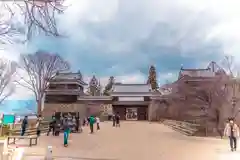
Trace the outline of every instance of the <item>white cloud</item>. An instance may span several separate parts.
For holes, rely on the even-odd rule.
[[[75,29],[68,30],[71,28],[78,28],[80,23],[93,22],[103,22],[110,21],[117,16],[120,6],[121,8],[121,14],[126,14],[130,19],[133,14],[139,14],[140,19],[142,17],[143,22],[140,25],[138,21],[133,19],[128,25],[126,22],[125,26],[121,26],[123,31],[129,30],[129,34],[123,42],[111,43],[113,45],[108,46],[109,50],[114,52],[115,50],[132,48],[130,42],[134,39],[140,39],[145,37],[149,34],[156,23],[161,22],[167,22],[172,24],[176,24],[176,27],[179,27],[180,23],[188,33],[189,24],[191,26],[193,22],[198,20],[202,13],[205,13],[205,16],[210,15],[208,16],[216,18],[219,22],[215,25],[207,30],[208,33],[206,39],[212,37],[219,39],[224,42],[224,52],[231,54],[240,59],[238,43],[240,40],[240,32],[239,34],[240,23],[239,18],[240,12],[239,8],[240,4],[239,0],[188,0],[152,0],[148,1],[144,0],[105,0],[101,1],[95,0],[91,1],[87,0],[69,0],[67,4],[72,4],[67,11],[61,18],[62,29],[67,30],[72,34],[76,34]],[[78,34],[80,39],[88,39],[85,30],[78,29]],[[174,13],[178,13],[182,11],[183,15],[188,14],[183,22],[182,19],[176,19],[181,15],[177,15]],[[108,43],[109,41],[105,43],[103,39],[99,39],[100,43],[104,48]],[[165,39],[164,41],[159,41],[156,43],[168,43]],[[72,21],[72,19],[77,19],[76,21]],[[192,46],[188,44],[188,48]],[[139,12],[140,9],[143,13]]]
[[[33,92],[29,90],[28,89],[18,85],[16,85],[15,91],[12,95],[7,98],[10,100],[22,100],[33,99],[34,97]]]
[[[111,70],[112,73],[116,72],[116,80],[125,83],[144,83],[146,76],[140,72],[137,72],[141,66],[147,66],[153,62],[157,64],[159,60],[157,56],[152,56],[159,46],[168,47],[178,50],[183,55],[189,51],[190,56],[197,56],[202,57],[209,49],[197,51],[200,45],[207,44],[213,39],[221,42],[222,52],[226,54],[235,55],[237,62],[240,62],[240,49],[239,45],[240,39],[240,31],[239,33],[240,23],[239,18],[240,12],[239,8],[240,4],[240,0],[159,0],[91,0],[67,0],[65,5],[70,5],[66,12],[59,17],[59,22],[60,30],[68,33],[68,41],[72,44],[65,50],[71,53],[65,53],[70,60],[76,60],[82,71],[85,72],[81,64],[89,68],[97,65],[101,62],[107,63],[109,61],[96,61],[96,63],[83,63],[87,58],[83,57],[84,61],[80,62],[81,58],[75,58],[81,54],[92,54],[92,52],[88,53],[78,51],[74,54],[68,50],[73,48],[71,45],[76,46],[81,46],[75,50],[94,48],[96,52],[92,57],[96,55],[96,59],[100,57],[116,57],[124,62],[123,64],[118,61],[110,67],[104,64],[105,69],[98,66],[93,69],[96,73],[98,68],[103,71]],[[177,76],[172,72],[167,71],[158,73],[159,79],[163,81],[172,79]],[[0,55],[3,55],[9,59],[16,60],[19,54],[17,48],[6,53],[0,51]],[[106,84],[109,77],[101,76],[101,80],[102,86]],[[148,46],[148,42],[153,47],[146,51],[141,48],[142,44]],[[200,67],[205,67],[206,61],[211,60],[209,55],[203,62],[199,62]],[[135,67],[140,67],[130,73],[124,74],[124,69],[129,70]],[[172,65],[178,60],[166,59],[170,61],[163,64]],[[160,29],[154,27],[159,23],[165,24]],[[167,31],[163,30],[169,26],[173,30]],[[135,50],[136,44],[141,46],[139,50]],[[21,88],[19,94],[26,93]],[[138,52],[147,52],[138,56]],[[180,68],[179,64],[174,70]],[[162,55],[162,59],[168,55]],[[164,33],[155,34],[162,31]],[[161,31],[152,31],[157,29]],[[157,55],[164,54],[160,52]],[[56,46],[62,49],[61,46]],[[138,42],[144,42],[139,44]]]

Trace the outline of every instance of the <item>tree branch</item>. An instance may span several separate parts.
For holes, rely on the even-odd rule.
[[[70,68],[68,63],[62,59],[59,55],[55,54],[53,54],[41,51],[39,51],[34,54],[21,55],[21,61],[20,66],[27,74],[27,76],[23,77],[22,76],[23,83],[20,85],[24,86],[34,92],[37,102],[40,103],[48,86],[49,81],[55,76],[57,72],[62,71],[68,70]],[[40,109],[37,110],[40,111]]]

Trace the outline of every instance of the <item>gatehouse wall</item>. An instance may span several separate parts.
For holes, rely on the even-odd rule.
[[[105,102],[99,101],[78,101],[75,103],[46,103],[44,104],[44,108],[42,114],[43,116],[48,117],[53,115],[55,111],[56,112],[79,112],[80,117],[86,117],[92,115],[100,116],[104,111],[105,108],[103,107],[107,104]]]
[[[79,103],[73,103],[69,104],[65,103],[46,103],[45,102],[44,107],[42,114],[44,117],[48,117],[53,115],[55,111],[56,112],[79,112],[80,117],[84,117],[85,116],[87,112],[87,108],[85,104]]]

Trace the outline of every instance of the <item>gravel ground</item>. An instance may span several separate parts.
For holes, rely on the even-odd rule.
[[[227,139],[222,140],[218,139],[208,138],[188,137],[180,134],[161,124],[145,122],[136,122],[124,122],[121,124],[121,128],[113,128],[110,122],[105,122],[101,124],[101,130],[96,132],[93,134],[89,134],[89,129],[85,126],[83,133],[79,134],[75,133],[70,135],[69,147],[65,148],[63,146],[63,134],[58,137],[46,136],[41,136],[38,146],[29,148],[28,146],[26,149],[26,154],[39,155],[39,156],[32,157],[27,156],[25,160],[41,160],[40,156],[44,154],[47,147],[49,145],[53,146],[53,154],[56,158],[56,160],[126,160],[180,160],[222,160],[229,159],[233,160],[240,159],[240,151],[235,152],[233,153],[229,151],[229,147]],[[19,141],[18,144],[22,144],[25,142]]]

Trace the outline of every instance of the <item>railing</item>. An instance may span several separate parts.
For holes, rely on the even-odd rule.
[[[40,126],[40,129],[41,133],[46,133],[48,131],[49,127],[49,122],[47,121],[43,121]],[[27,131],[26,129],[25,134],[26,136],[31,135],[36,135],[37,133],[37,128],[35,127],[29,127],[31,128],[27,128]],[[15,136],[16,135],[20,135],[21,133],[21,129],[19,128],[14,129],[9,131],[9,135]]]

